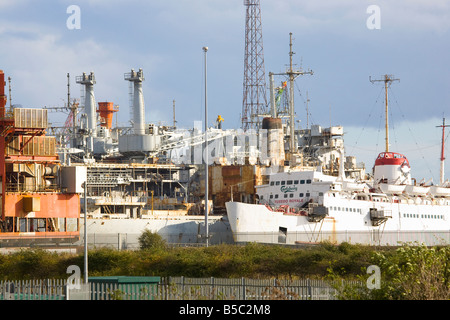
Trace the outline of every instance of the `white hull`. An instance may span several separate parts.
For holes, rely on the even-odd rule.
[[[138,239],[144,230],[149,230],[159,234],[169,243],[205,243],[204,237],[205,233],[205,216],[181,215],[171,215],[151,216],[140,218],[111,218],[107,219],[97,218],[88,218],[87,222],[88,244],[98,247],[103,246],[126,248],[139,248]],[[233,243],[231,230],[226,216],[220,216],[212,215],[208,217],[208,226],[211,244],[228,243]],[[84,217],[80,218],[80,245],[84,240]]]
[[[226,203],[228,216],[235,242],[244,242],[283,243],[289,244],[312,243],[327,241],[334,243],[347,242],[374,245],[390,245],[395,246],[405,242],[417,242],[431,245],[450,244],[450,205],[436,205],[397,203],[375,203],[371,201],[334,199],[330,198],[325,202],[329,215],[319,222],[309,222],[306,216],[294,215],[288,215],[281,212],[273,212],[264,205],[230,202]],[[370,208],[375,207],[391,216],[383,223],[375,227],[370,217]]]

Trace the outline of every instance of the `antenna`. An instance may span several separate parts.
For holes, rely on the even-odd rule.
[[[293,69],[293,63],[292,58],[295,53],[292,50],[292,33],[293,32],[289,33],[290,37],[290,50],[289,54],[290,58],[290,69],[285,73],[289,76],[290,88],[289,92],[290,94],[289,108],[290,114],[290,150],[291,154],[294,154],[295,144],[295,133],[294,118],[295,114],[294,105],[294,79],[300,75],[310,74],[311,75],[314,73],[310,70],[306,71],[301,70],[295,71]]]
[[[307,96],[306,103],[306,115],[307,125],[307,129],[309,129],[309,103],[310,101],[308,95],[308,91],[306,91],[306,98]]]
[[[442,186],[444,182],[444,159],[445,161],[444,150],[445,132],[445,127],[449,127],[450,125],[446,125],[445,122],[445,118],[443,118],[443,124],[435,127],[442,127],[442,136],[441,149],[440,168],[440,185]]]
[[[12,112],[12,104],[11,89],[11,78],[12,77],[8,76],[9,92],[9,100],[10,108],[10,112]]]
[[[378,79],[372,80],[370,76],[369,77],[369,81],[373,83],[378,82],[384,82],[385,86],[385,131],[386,136],[385,140],[386,146],[385,145],[386,152],[389,152],[389,139],[388,118],[388,86],[394,81],[400,81],[400,79],[395,79],[393,75],[389,75],[385,74],[383,79]]]
[[[173,125],[174,129],[176,128],[176,124],[175,111],[175,98],[173,101]]]
[[[12,101],[11,96],[11,77],[8,77],[8,81],[9,97],[9,109],[11,112],[11,99]]]
[[[70,108],[70,75],[71,74],[67,73],[67,108],[71,109]]]
[[[75,146],[76,137],[77,113],[78,104],[74,102],[71,107],[70,98],[70,75],[71,74],[67,73],[67,108],[71,111],[72,115],[72,136],[74,139],[72,144]]]

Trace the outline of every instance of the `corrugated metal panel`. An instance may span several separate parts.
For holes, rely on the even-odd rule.
[[[25,145],[22,152],[22,155],[49,156],[56,156],[56,142],[55,137],[47,136],[37,136],[32,138],[32,140]],[[21,141],[20,137],[14,137],[11,141],[6,148],[6,155],[20,155],[19,151],[21,147]],[[32,136],[23,136],[23,143],[29,140]]]
[[[47,114],[47,109],[17,108],[14,111],[14,116],[15,126],[19,128],[42,128],[44,129],[48,127]]]

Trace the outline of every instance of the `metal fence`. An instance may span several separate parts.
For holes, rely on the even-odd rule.
[[[235,239],[233,239],[231,232],[211,232],[209,244],[220,244],[224,243],[233,244],[242,244],[255,242],[259,242],[269,244],[294,245],[316,244],[324,241],[332,243],[338,243],[347,242],[353,244],[360,244],[376,246],[399,246],[405,243],[422,243],[428,246],[445,245],[450,243],[450,231],[423,231],[419,232],[413,231],[386,231],[379,230],[371,232],[358,232],[354,231],[309,233],[299,232],[289,232],[282,234],[278,232],[254,233],[237,233]],[[124,233],[94,233],[88,235],[88,245],[93,248],[106,247],[115,248],[119,250],[129,249],[134,250],[139,248],[139,244],[138,239],[141,234]],[[166,242],[171,245],[182,244],[180,245],[200,246],[206,244],[199,233],[167,233],[161,235]],[[81,240],[75,244],[82,245],[84,240],[82,233],[79,238]]]
[[[88,244],[89,248],[94,248],[107,247],[122,250],[134,250],[139,249],[139,243],[138,238],[142,235],[138,233],[88,233]],[[162,233],[161,236],[169,245],[178,246],[178,245],[185,246],[201,246],[205,245],[205,240],[201,238],[201,234],[197,233]],[[213,245],[225,243],[230,244],[234,243],[231,232],[211,232],[210,237],[209,244]],[[79,241],[74,245],[84,245],[84,237],[83,232],[81,232]]]
[[[44,280],[29,280],[7,281],[0,281],[0,300],[66,300],[66,280],[60,279],[46,279]]]
[[[162,277],[160,282],[154,285],[106,283],[90,283],[86,285],[82,284],[77,288],[70,288],[65,279],[0,281],[0,300],[337,300],[336,291],[333,287],[333,283],[322,280],[309,279],[289,280],[281,279],[213,278]],[[340,281],[340,285],[347,285],[364,286],[360,282]]]
[[[160,298],[160,295],[158,294],[159,284],[154,285],[148,284],[129,283],[125,284],[115,283],[89,283],[90,295],[90,300],[156,300]]]
[[[266,232],[262,233],[256,232],[246,232],[234,233],[236,243],[249,243],[254,242],[278,244],[288,244],[292,245],[299,244],[319,243],[324,241],[332,243],[339,243],[346,242],[352,244],[358,244],[378,246],[398,246],[404,243],[422,243],[428,246],[433,246],[446,245],[450,243],[450,231],[435,231],[431,230],[417,231],[394,231],[379,229],[370,232],[350,231],[330,232],[326,231],[314,232]]]
[[[283,279],[258,279],[238,278],[234,279],[209,277],[207,278],[166,277],[161,279],[157,298],[163,300],[197,300],[201,299],[218,300],[336,300],[336,291],[333,287],[333,283],[328,282],[323,280],[309,279],[287,280]],[[358,282],[354,282],[353,285],[363,285]]]

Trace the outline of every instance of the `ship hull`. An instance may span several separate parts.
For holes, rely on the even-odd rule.
[[[226,203],[228,217],[235,242],[239,243],[246,242],[275,243],[295,244],[329,242],[337,244],[344,242],[371,245],[397,246],[403,243],[417,242],[429,245],[443,245],[450,244],[449,206],[438,206],[394,203],[375,204],[368,201],[348,200],[337,202],[330,200],[327,205],[329,214],[319,222],[310,222],[307,216],[288,214],[272,211],[264,205],[230,202]],[[384,217],[385,221],[376,225],[370,215],[370,208],[375,207],[389,214]]]
[[[158,215],[135,219],[129,218],[87,218],[87,224],[88,242],[89,246],[102,247],[112,247],[120,249],[139,249],[139,243],[138,238],[146,230],[159,234],[168,243],[199,245],[205,244],[205,217],[200,215]],[[212,215],[208,217],[208,222],[209,244],[233,243],[233,238],[227,216]],[[80,218],[80,237],[81,241],[77,244],[82,245],[84,241],[84,219]]]

